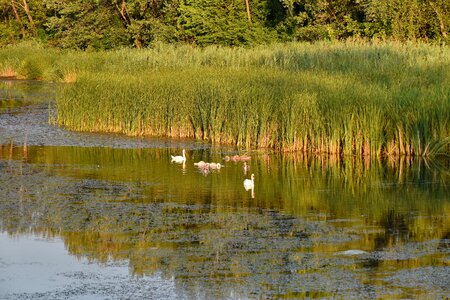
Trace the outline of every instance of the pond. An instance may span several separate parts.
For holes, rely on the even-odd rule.
[[[304,298],[445,298],[449,296],[450,276],[450,161],[438,159],[430,161],[399,158],[388,160],[367,160],[350,157],[341,159],[252,151],[250,161],[225,161],[223,157],[245,153],[229,147],[215,147],[199,141],[123,137],[119,135],[70,132],[47,124],[53,114],[55,85],[39,82],[4,80],[0,87],[0,299],[124,299],[160,298],[169,299]],[[206,172],[193,164],[201,160],[207,162],[220,162],[223,167]],[[186,149],[187,163],[171,163],[171,155],[181,155],[182,149]],[[243,182],[255,174],[253,189],[245,190]]]

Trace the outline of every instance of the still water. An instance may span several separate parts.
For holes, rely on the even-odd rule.
[[[40,83],[9,82],[2,86],[0,128],[0,299],[136,299],[147,298],[170,299],[335,298],[445,298],[449,296],[450,276],[450,163],[447,159],[431,161],[400,159],[382,161],[348,158],[340,159],[309,157],[252,151],[246,170],[242,161],[225,161],[223,157],[243,152],[188,140],[142,139],[111,135],[72,133],[49,125],[47,121],[52,112],[53,86]],[[193,165],[200,160],[221,163],[224,167],[206,173]],[[171,163],[171,155],[179,155],[186,148],[187,160],[185,164]],[[255,177],[254,189],[246,190],[242,182],[253,173]]]

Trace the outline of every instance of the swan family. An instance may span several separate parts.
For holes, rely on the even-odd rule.
[[[210,162],[199,161],[199,162],[193,164],[196,166],[200,169],[219,169],[223,166],[219,163],[216,163]]]
[[[199,162],[194,163],[194,167],[196,165],[203,174],[207,174],[211,170],[218,170],[224,166],[219,163],[199,161]],[[249,167],[247,163],[251,158],[250,156],[246,155],[236,155],[232,156],[225,156],[224,159],[226,161],[244,161],[244,173],[246,174]],[[254,184],[254,178],[255,176],[252,172],[250,179],[245,179],[243,182],[244,188],[246,191],[251,190],[253,194]],[[182,155],[175,156],[171,155],[171,161],[177,163],[186,163],[186,156],[185,149],[182,150]]]
[[[233,156],[225,156],[224,159],[226,161],[243,161],[245,162],[250,160],[251,158],[251,157],[247,155],[243,155],[239,156],[240,155],[235,155]]]

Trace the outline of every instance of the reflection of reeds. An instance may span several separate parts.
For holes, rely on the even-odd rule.
[[[448,180],[449,174],[424,166],[422,161],[404,157],[387,161],[349,156],[343,158],[295,154],[272,155],[270,160],[252,156],[252,172],[259,174],[255,198],[243,197],[242,182],[237,174],[242,176],[240,165],[233,169],[235,162],[226,162],[227,168],[217,176],[208,177],[210,184],[205,185],[205,178],[197,175],[193,165],[187,166],[189,176],[178,176],[178,168],[168,168],[173,149],[125,149],[78,147],[28,147],[29,164],[24,164],[25,172],[12,172],[1,191],[10,190],[7,197],[0,197],[0,215],[5,229],[10,233],[30,233],[62,237],[69,252],[74,255],[100,261],[130,259],[130,269],[137,274],[149,274],[160,268],[171,271],[176,270],[176,263],[182,261],[205,261],[213,255],[227,263],[227,257],[240,257],[235,261],[242,261],[242,255],[260,254],[262,250],[254,251],[253,245],[266,247],[275,253],[286,258],[283,251],[273,251],[273,247],[283,245],[293,259],[305,249],[319,260],[323,258],[324,253],[337,252],[348,246],[352,249],[387,251],[408,242],[412,244],[445,239],[449,230]],[[0,159],[12,159],[11,164],[23,159],[24,149],[12,144],[0,146]],[[383,265],[397,260],[382,260]],[[344,238],[344,241],[337,240],[332,236]],[[199,256],[192,260],[193,251]],[[358,237],[346,241],[347,236]],[[414,266],[415,260],[407,260]],[[237,274],[243,269],[239,266]],[[323,264],[318,264],[322,271]]]
[[[252,171],[258,175],[255,202],[244,204],[282,209],[294,215],[302,215],[309,210],[326,211],[331,209],[338,215],[354,214],[356,216],[366,213],[368,208],[375,219],[379,219],[386,211],[385,207],[394,204],[403,211],[407,211],[413,207],[417,210],[441,213],[440,202],[430,203],[421,200],[429,198],[444,199],[447,194],[446,183],[449,179],[448,166],[437,168],[422,160],[402,157],[383,160],[360,158],[349,156],[343,158],[296,154],[273,155],[270,161],[254,156],[251,161]],[[27,146],[28,162],[44,165],[52,172],[61,175],[69,171],[72,177],[81,178],[94,176],[90,168],[80,168],[75,172],[71,166],[102,166],[95,170],[95,178],[112,181],[125,182],[133,181],[146,182],[158,182],[159,178],[168,178],[167,185],[175,188],[179,185],[196,189],[195,200],[187,196],[186,201],[193,201],[199,205],[212,202],[220,209],[241,205],[242,181],[238,174],[242,176],[241,165],[228,161],[223,171],[210,178],[212,183],[211,187],[203,187],[204,181],[197,176],[191,176],[193,171],[197,175],[197,168],[189,163],[186,167],[186,172],[191,175],[179,177],[179,168],[167,168],[173,149],[121,149],[70,147],[33,147]],[[24,160],[24,147],[15,147],[11,144],[0,147],[0,158]],[[165,188],[155,189],[152,184],[148,187],[149,199],[160,199],[167,192]],[[223,196],[223,190],[237,191]],[[421,184],[433,181],[433,185]],[[336,196],[339,200],[331,201]],[[359,204],[355,206],[355,198]],[[62,166],[57,169],[52,166]],[[181,187],[179,193],[184,191]]]

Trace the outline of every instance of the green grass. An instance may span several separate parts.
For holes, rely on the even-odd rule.
[[[310,44],[297,43],[256,47],[251,49],[212,47],[207,48],[175,47],[162,45],[146,50],[125,49],[108,52],[59,52],[55,50],[41,49],[34,51],[35,59],[19,54],[25,51],[16,48],[12,60],[3,58],[6,48],[0,50],[0,69],[13,69],[27,66],[33,76],[49,80],[75,82],[64,86],[57,96],[57,124],[72,130],[118,132],[130,135],[189,137],[236,145],[241,148],[271,148],[288,151],[352,155],[388,156],[394,155],[429,156],[441,154],[450,155],[450,48],[422,44],[372,43],[352,41]],[[42,57],[37,54],[41,51],[46,53]]]

